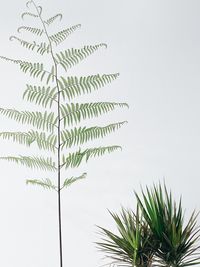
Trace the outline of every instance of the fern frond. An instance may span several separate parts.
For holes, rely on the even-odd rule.
[[[92,54],[100,48],[103,47],[107,47],[107,45],[103,43],[100,43],[102,44],[87,46],[82,47],[84,48],[79,49],[75,49],[73,48],[65,50],[64,52],[56,53],[56,56],[55,56],[57,64],[60,64],[66,71],[70,68],[77,64],[81,61],[87,57]]]
[[[35,86],[29,85],[27,83],[27,87],[23,95],[23,99],[25,99],[30,102],[34,102],[36,104],[41,105],[46,108],[47,106],[51,107],[53,103],[53,102],[57,102],[56,97],[57,97],[55,93],[56,92],[56,88],[46,87]]]
[[[35,41],[32,43],[29,42],[21,39],[15,36],[11,36],[10,38],[11,42],[13,40],[17,40],[21,45],[27,49],[34,51],[32,50],[34,50],[39,53],[39,54],[44,55],[44,53],[49,53],[50,51],[50,46],[48,45],[44,42],[43,42],[39,44],[38,45]]]
[[[40,17],[36,14],[34,14],[29,12],[25,12],[23,13],[22,13],[21,17],[23,20],[25,16],[30,16],[36,18]]]
[[[37,146],[41,149],[47,150],[55,152],[57,140],[57,136],[53,134],[46,136],[46,133],[42,132],[39,133],[39,132],[31,130],[32,131],[26,132],[0,132],[0,137],[2,137],[4,139],[10,140],[10,139],[14,142],[28,146],[29,146],[33,143],[36,142]]]
[[[97,90],[102,87],[116,79],[119,75],[119,73],[115,73],[117,74],[101,75],[101,76],[98,74],[85,77],[69,77],[65,78],[61,76],[59,83],[61,89],[60,92],[63,98],[64,101],[67,97],[67,99],[70,100],[78,96],[83,94],[90,93],[94,90]]]
[[[26,7],[29,8],[29,5],[33,2],[31,1],[27,1],[26,3]]]
[[[21,155],[18,157],[11,156],[5,157],[0,157],[0,160],[6,160],[11,162],[20,163],[20,164],[30,168],[35,168],[40,169],[46,171],[55,171],[57,170],[55,162],[53,162],[52,158],[48,157],[48,158],[39,157],[21,156]]]
[[[49,26],[50,25],[58,18],[60,18],[60,22],[61,21],[63,16],[61,15],[63,14],[56,14],[55,16],[51,17],[45,21],[44,22],[45,24]]]
[[[29,185],[29,184],[31,185],[35,185],[43,187],[45,189],[52,190],[50,189],[57,191],[57,186],[54,185],[50,179],[46,178],[46,179],[39,180],[37,179],[31,180],[33,179],[29,180],[26,180],[26,184]]]
[[[123,108],[129,106],[125,103],[121,103],[103,102],[98,102],[94,103],[74,103],[63,105],[61,105],[61,116],[62,116],[61,120],[63,120],[64,124],[64,126],[68,125],[68,126],[79,123],[82,120],[84,120],[88,118],[92,118],[97,117],[103,114],[113,110],[117,107]]]
[[[86,149],[87,150],[81,151],[79,148],[79,151],[73,153],[69,153],[67,157],[65,159],[65,157],[63,154],[62,161],[62,167],[65,166],[65,168],[69,168],[69,167],[73,168],[77,167],[81,164],[84,159],[86,163],[90,158],[92,158],[102,156],[107,153],[111,153],[122,148],[119,146],[110,146],[106,147],[102,147]]]
[[[95,139],[102,138],[107,135],[122,127],[125,123],[128,123],[126,121],[122,121],[124,122],[114,123],[103,127],[99,127],[97,126],[88,128],[86,127],[82,127],[76,128],[69,130],[63,130],[61,133],[61,148],[69,148],[75,145],[81,145],[89,141],[91,141]]]
[[[45,111],[44,113],[38,112],[22,111],[18,111],[14,109],[8,109],[0,108],[0,113],[12,119],[23,124],[28,124],[32,125],[38,129],[42,129],[44,130],[51,131],[52,132],[57,125],[56,126],[57,120],[57,116],[56,118],[53,112],[49,113]]]
[[[57,45],[64,41],[66,38],[76,30],[82,26],[79,24],[77,25],[75,25],[69,28],[56,33],[50,36],[49,38],[52,43],[56,43],[54,44]]]
[[[22,29],[23,30],[24,30],[29,32],[38,36],[42,36],[42,35],[44,32],[45,31],[39,28],[35,28],[24,26],[22,26],[17,29],[17,30],[20,34]]]
[[[0,59],[10,62],[14,63],[15,64],[20,64],[24,61],[12,59],[4,56],[0,56]]]
[[[63,184],[60,190],[63,190],[61,189],[66,188],[70,186],[74,183],[79,180],[85,179],[87,174],[88,173],[84,173],[78,177],[73,177],[65,179]]]

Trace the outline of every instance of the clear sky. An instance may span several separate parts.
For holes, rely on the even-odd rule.
[[[118,211],[121,205],[135,209],[134,190],[139,191],[141,186],[150,185],[164,179],[176,198],[182,195],[186,214],[190,214],[194,208],[200,209],[199,192],[200,180],[200,89],[200,2],[196,0],[83,0],[54,1],[50,0],[37,0],[44,7],[44,16],[48,18],[60,11],[64,16],[60,25],[57,21],[51,28],[52,32],[80,23],[83,27],[71,36],[59,49],[102,43],[108,43],[108,50],[102,49],[92,56],[71,70],[69,75],[83,75],[120,72],[119,80],[97,92],[78,101],[110,101],[129,102],[130,110],[119,110],[90,124],[104,124],[128,119],[129,124],[114,134],[96,143],[101,145],[116,144],[122,145],[123,151],[94,160],[71,173],[78,174],[85,170],[88,174],[87,179],[74,185],[62,194],[64,266],[78,266],[97,267],[104,263],[102,254],[97,251],[94,242],[99,240],[95,225],[99,225],[112,229],[114,226],[107,210]],[[0,228],[0,249],[1,253],[0,265],[6,267],[54,267],[58,266],[57,217],[57,204],[56,193],[25,185],[26,178],[40,178],[41,173],[12,164],[1,161],[0,211],[1,215]],[[20,15],[25,9],[25,1],[16,0],[14,1],[1,1],[0,17],[1,29],[0,54],[18,59],[30,59],[37,62],[39,60],[36,54],[27,52],[16,42],[8,41],[9,35],[17,35],[16,28],[22,25],[34,25],[34,19],[21,20]],[[16,66],[5,62],[0,62],[1,83],[0,96],[0,107],[22,109],[32,109],[32,105],[22,102],[21,96],[29,77],[22,74]],[[40,153],[34,146],[32,150],[0,139],[1,155],[39,155]],[[0,116],[0,131],[15,130],[21,131],[27,128]],[[30,39],[30,35],[21,35]]]

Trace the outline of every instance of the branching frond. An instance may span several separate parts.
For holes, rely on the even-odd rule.
[[[70,168],[68,167],[74,168],[79,166],[84,159],[86,163],[90,158],[92,158],[102,156],[107,153],[110,153],[122,148],[119,146],[110,146],[106,147],[102,147],[86,149],[87,150],[81,151],[80,148],[77,152],[71,153],[70,152],[66,158],[65,157],[63,154],[62,162],[62,166],[65,166],[65,168]]]
[[[56,88],[46,87],[35,86],[29,85],[27,83],[27,87],[23,95],[23,99],[25,99],[30,102],[40,105],[46,108],[47,106],[51,107],[53,103],[53,102],[57,102],[56,97],[57,97],[55,93],[56,92]]]
[[[63,105],[61,105],[61,111],[62,119],[64,123],[64,126],[69,125],[67,126],[71,125],[79,123],[79,122],[88,118],[92,118],[97,117],[103,114],[113,110],[117,107],[123,108],[129,106],[125,103],[121,103],[101,102],[98,102],[94,103],[74,103]]]
[[[84,47],[80,49],[76,49],[72,48],[56,54],[55,59],[56,57],[57,64],[60,64],[66,71],[70,68],[77,64],[81,61],[87,57],[92,54],[100,48],[103,47],[107,47],[107,45],[102,43],[102,44],[88,46],[84,46]]]
[[[6,109],[0,108],[0,113],[12,119],[23,124],[28,124],[32,125],[38,129],[41,129],[49,131],[53,131],[56,126],[57,118],[54,114],[53,112],[49,113],[45,111],[44,113],[38,112],[22,111],[18,111],[14,109]]]
[[[26,184],[29,185],[29,184],[31,185],[35,185],[43,187],[44,189],[53,190],[57,191],[57,186],[54,185],[50,179],[46,178],[46,179],[39,180],[37,179],[31,180],[33,179],[29,180],[30,179],[26,180]]]
[[[69,28],[56,33],[50,36],[49,38],[52,43],[56,43],[54,44],[57,45],[64,41],[66,38],[76,30],[82,26],[79,24],[77,25],[75,25]]]
[[[89,141],[91,141],[95,139],[102,138],[107,135],[122,127],[125,123],[128,123],[126,121],[122,121],[124,122],[114,123],[103,127],[99,127],[97,126],[88,128],[86,127],[82,127],[76,128],[69,130],[63,130],[61,133],[61,139],[62,143],[61,144],[61,148],[66,148],[71,147],[75,145],[81,145]]]
[[[63,185],[60,190],[63,190],[61,189],[66,188],[70,186],[74,183],[79,180],[85,179],[87,174],[88,173],[83,173],[81,176],[77,177],[73,177],[65,179]]]
[[[22,26],[17,29],[17,30],[20,34],[22,29],[23,30],[24,30],[34,34],[38,36],[42,36],[42,35],[44,32],[44,30],[38,28],[34,28],[25,26]]]
[[[11,36],[10,38],[11,42],[12,40],[16,40],[24,47],[28,49],[33,51],[33,50],[37,52],[42,55],[44,55],[44,53],[48,53],[50,52],[50,48],[49,45],[48,45],[44,42],[43,42],[39,44],[38,45],[35,41],[32,43],[29,42],[21,39],[15,36]]]
[[[56,14],[56,15],[50,18],[43,22],[45,23],[45,24],[49,26],[50,25],[58,18],[59,18],[61,22],[63,16],[61,15],[63,14]]]
[[[0,135],[3,139],[11,140],[14,142],[28,146],[29,146],[33,143],[36,142],[36,143],[40,149],[48,150],[51,151],[55,152],[57,139],[57,136],[53,134],[47,136],[45,133],[31,130],[32,131],[26,132],[1,132]]]
[[[93,90],[97,90],[102,87],[116,79],[119,75],[119,72],[115,74],[104,75],[100,76],[99,74],[85,77],[67,77],[66,80],[63,76],[59,81],[59,84],[61,89],[60,91],[62,96],[65,101],[66,97],[69,101],[70,100],[74,98],[83,94],[91,93]]]
[[[32,17],[36,18],[40,17],[36,14],[28,12],[23,12],[25,13],[22,13],[21,17],[23,20],[25,16],[29,16]]]
[[[52,158],[48,157],[48,158],[39,157],[21,156],[21,155],[18,157],[11,156],[5,157],[0,157],[0,160],[5,160],[17,163],[18,165],[18,163],[25,166],[34,169],[32,168],[40,169],[46,171],[55,171],[57,170],[55,162],[53,162]]]

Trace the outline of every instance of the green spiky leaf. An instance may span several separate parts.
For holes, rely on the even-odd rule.
[[[129,106],[125,103],[121,103],[101,102],[98,102],[94,103],[74,103],[63,105],[61,105],[61,111],[62,119],[64,123],[64,126],[68,125],[68,126],[79,123],[83,120],[92,118],[97,117],[103,114],[113,110],[117,107],[122,108],[127,107]]]

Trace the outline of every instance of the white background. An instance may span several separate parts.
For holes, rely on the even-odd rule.
[[[96,225],[100,225],[114,230],[114,226],[107,209],[118,211],[121,205],[135,209],[134,189],[139,192],[141,185],[151,185],[165,179],[167,186],[171,188],[176,199],[182,194],[186,215],[190,214],[194,208],[200,209],[199,195],[200,161],[199,153],[200,149],[199,135],[200,99],[200,2],[196,0],[139,0],[100,0],[73,0],[61,1],[45,0],[40,3],[44,8],[44,17],[47,18],[61,11],[64,16],[62,23],[56,22],[51,27],[52,32],[81,22],[82,28],[72,35],[60,49],[100,43],[104,42],[108,44],[108,50],[102,49],[70,71],[69,75],[83,75],[121,72],[119,79],[110,85],[89,96],[84,97],[78,101],[110,101],[129,102],[130,110],[117,110],[96,121],[89,121],[89,125],[104,125],[111,122],[128,120],[129,124],[118,132],[90,146],[116,144],[122,145],[123,151],[94,160],[71,173],[75,175],[87,170],[88,175],[87,179],[76,184],[62,194],[64,266],[85,266],[89,267],[100,266],[105,262],[100,259],[104,256],[96,250],[94,242],[99,240]],[[0,161],[1,174],[0,187],[0,211],[1,215],[0,226],[0,265],[6,267],[52,267],[59,266],[58,255],[57,220],[57,202],[56,193],[25,185],[26,178],[46,178],[47,174],[21,167],[14,164]],[[25,9],[25,2],[21,0],[1,1],[0,18],[1,27],[0,32],[1,37],[0,50],[2,55],[20,59],[30,59],[34,62],[41,61],[36,54],[27,52],[16,42],[9,42],[8,37],[16,33],[16,28],[21,25],[34,25],[34,18],[21,21],[20,15]],[[1,83],[0,88],[0,106],[5,108],[32,109],[33,105],[22,102],[21,97],[26,83],[32,82],[29,77],[20,72],[17,66],[4,62],[0,62]],[[30,149],[0,139],[1,155],[38,155],[42,153],[34,147]],[[0,117],[0,131],[13,130],[21,131],[27,128],[4,117]],[[21,34],[22,38],[29,38],[32,36]]]

